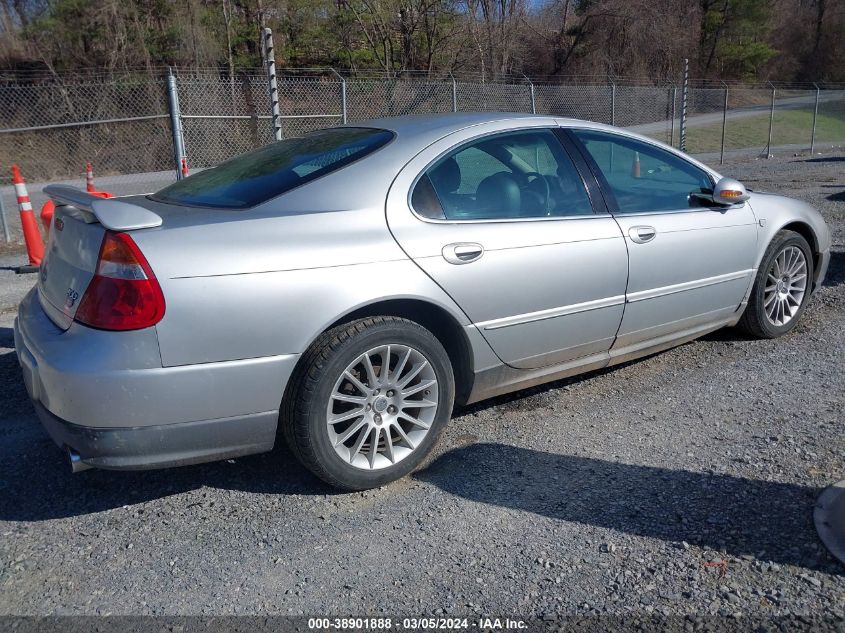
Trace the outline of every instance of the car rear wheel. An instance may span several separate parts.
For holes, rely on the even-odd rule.
[[[746,310],[738,325],[752,335],[763,338],[776,338],[790,331],[796,326],[809,298],[813,279],[813,262],[811,249],[805,238],[797,233],[785,230],[776,234],[766,251],[760,265]]]
[[[379,486],[404,476],[419,466],[429,453],[451,414],[455,391],[452,367],[447,354],[436,337],[420,325],[402,318],[385,316],[360,319],[325,332],[306,352],[287,392],[281,422],[286,439],[293,452],[308,469],[331,485],[348,490],[360,490]]]

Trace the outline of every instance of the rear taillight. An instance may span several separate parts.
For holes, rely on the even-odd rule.
[[[84,294],[74,320],[92,327],[107,330],[133,330],[152,326],[161,320],[165,311],[165,301],[160,287],[146,259],[128,234],[106,231],[100,250],[96,271]]]

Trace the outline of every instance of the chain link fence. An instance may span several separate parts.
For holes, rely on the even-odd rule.
[[[677,124],[675,120],[676,113],[675,102],[677,91],[668,86],[640,86],[620,85],[613,87],[613,124],[620,127],[630,128],[665,143],[671,144]]]
[[[64,182],[83,187],[85,162],[93,162],[97,187],[119,196],[158,190],[178,177],[177,143],[183,149],[189,170],[205,168],[274,140],[267,74],[263,69],[238,72],[234,78],[218,71],[178,69],[169,83],[167,70],[154,74],[95,74],[87,76],[0,77],[0,193],[12,242],[21,240],[16,203],[10,183],[10,166],[17,162],[29,186],[29,192],[37,212],[45,200],[41,190],[49,182]],[[580,78],[564,83],[532,82],[528,77],[492,82],[470,76],[437,78],[342,76],[330,68],[304,71],[287,70],[277,78],[283,138],[346,122],[408,114],[484,111],[527,112],[595,121],[624,127],[675,146],[679,144],[682,106],[682,85],[611,80],[604,78]],[[686,126],[686,151],[709,158],[739,151],[761,157],[774,152],[802,152],[845,144],[845,90],[711,83],[689,87]]]
[[[176,77],[176,89],[178,96],[186,158],[189,168],[206,168],[249,150],[273,142],[272,123],[269,114],[266,79],[263,75],[256,73],[244,74],[230,78],[204,73],[180,73]]]
[[[727,84],[720,87],[694,87],[690,89],[687,131],[686,151],[709,159],[736,154],[748,154],[762,158],[775,153],[802,153],[845,146],[845,91],[839,89],[803,88]]]
[[[5,213],[9,242],[22,240],[16,202],[11,182],[11,164],[17,163],[28,182],[29,191],[36,213],[46,200],[40,190],[48,183],[59,182],[85,187],[85,164],[90,161],[96,166],[98,176],[109,184],[105,189],[122,194],[146,192],[173,178],[173,153],[164,78],[132,75],[112,75],[108,77],[96,76],[67,79],[58,78],[23,81],[0,81],[0,202]]]

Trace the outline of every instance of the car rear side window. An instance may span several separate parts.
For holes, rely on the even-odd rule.
[[[470,220],[560,217],[593,214],[592,206],[583,182],[575,166],[553,133],[543,128],[491,135],[462,145],[439,160],[420,177],[411,197],[411,204],[419,215],[433,219]]]
[[[222,208],[248,208],[278,196],[296,187],[337,170],[376,151],[392,140],[393,132],[380,129],[347,127],[317,131],[298,138],[286,139],[247,153],[170,185],[151,196],[154,200],[183,205]]]

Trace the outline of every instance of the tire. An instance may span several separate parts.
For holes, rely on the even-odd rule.
[[[303,356],[286,392],[280,423],[287,443],[300,462],[318,477],[336,488],[347,490],[362,490],[381,486],[409,474],[425,460],[451,416],[455,390],[453,370],[448,355],[436,337],[417,323],[397,317],[379,316],[361,319],[333,328],[319,337]],[[386,356],[389,370],[382,374]],[[335,422],[329,424],[330,414]]]
[[[775,338],[783,335],[795,328],[805,308],[811,293],[813,277],[813,264],[812,251],[806,239],[793,231],[784,230],[777,233],[769,245],[761,261],[746,309],[737,325],[751,335],[761,338]],[[791,289],[786,295],[781,293],[781,287],[786,291],[792,287],[792,283],[799,284],[802,280],[799,275],[803,275],[804,287],[800,299],[795,302]],[[774,275],[779,271],[775,267],[782,262],[791,262],[790,255],[799,263],[792,266],[796,271],[790,275],[788,267],[782,267],[782,275]],[[778,312],[777,303],[783,304],[778,297],[788,296],[793,298],[788,301],[784,312]],[[803,268],[795,250],[798,249],[803,256]],[[769,315],[767,308],[771,309],[775,305],[775,318]],[[777,284],[777,278],[781,279],[781,284]],[[772,292],[777,296],[772,299]],[[789,283],[784,282],[789,277]]]

